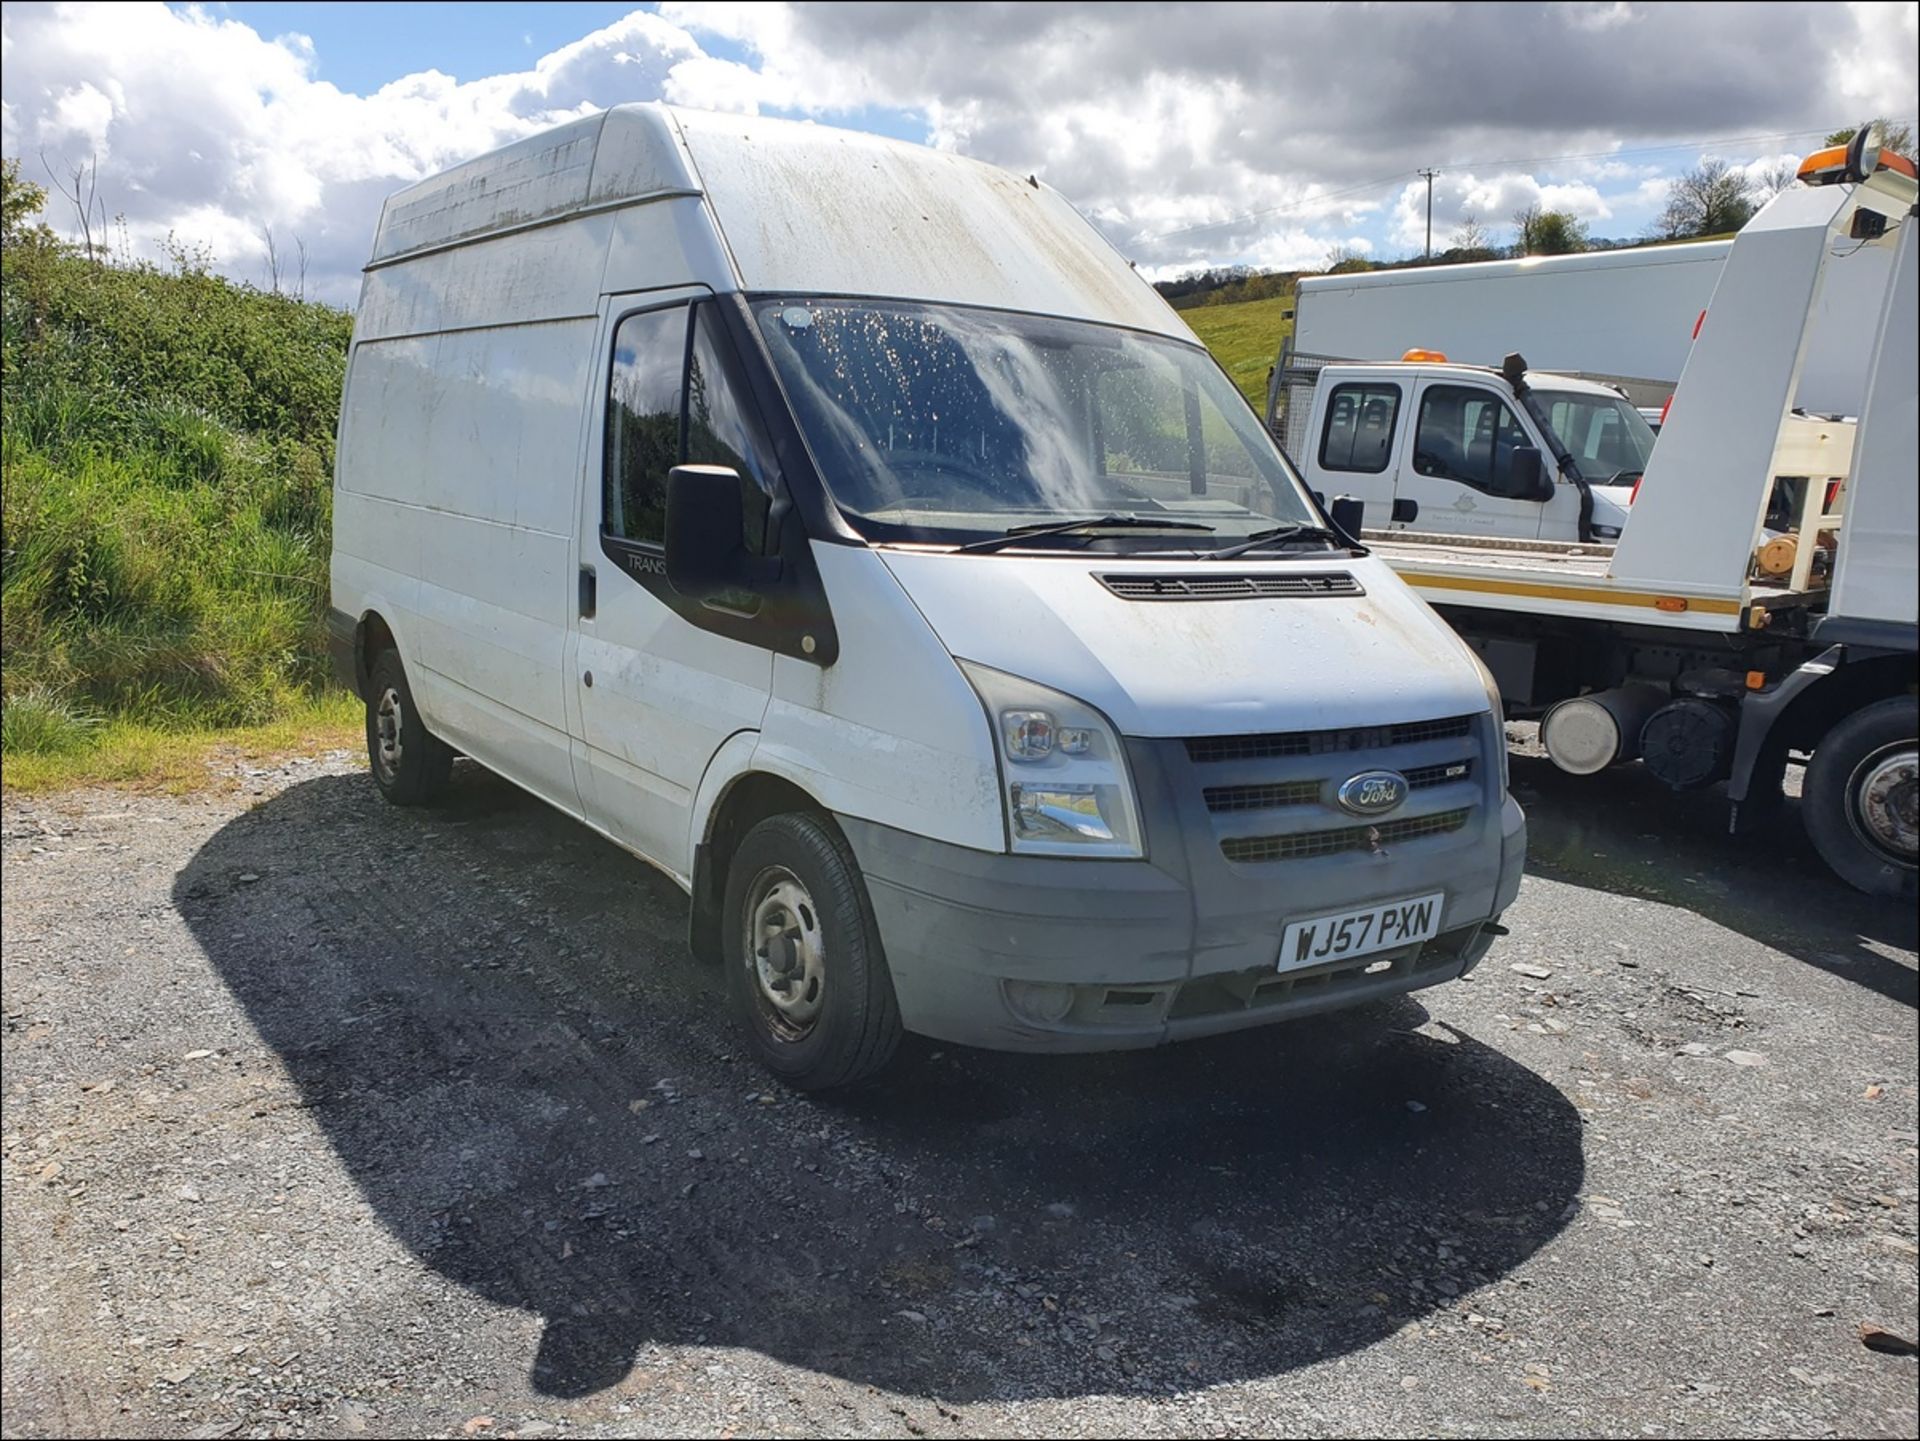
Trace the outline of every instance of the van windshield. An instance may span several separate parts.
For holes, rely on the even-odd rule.
[[[1319,523],[1299,483],[1241,397],[1203,349],[1126,330],[1012,313],[887,301],[760,299],[752,304],[779,378],[831,494],[853,525],[871,539],[962,543],[1053,523],[1120,518],[1120,522],[1033,540],[1117,550],[1213,548],[1280,526]]]
[[[1645,418],[1626,400],[1618,397],[1541,389],[1531,393],[1538,410],[1576,463],[1582,476],[1595,484],[1632,484],[1644,471],[1656,438]]]

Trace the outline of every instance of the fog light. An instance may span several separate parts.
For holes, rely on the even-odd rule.
[[[1005,983],[1006,998],[1014,1009],[1028,1019],[1045,1024],[1057,1023],[1065,1018],[1072,1008],[1075,993],[1073,987],[1061,984],[1013,980]]]

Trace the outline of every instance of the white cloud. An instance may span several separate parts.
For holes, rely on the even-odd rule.
[[[382,197],[415,178],[563,119],[622,101],[648,99],[746,113],[764,109],[831,120],[880,110],[946,147],[1046,177],[1149,271],[1231,260],[1287,268],[1320,264],[1334,245],[1391,256],[1425,243],[1425,188],[1413,172],[1433,164],[1435,244],[1471,214],[1499,234],[1522,203],[1570,209],[1603,234],[1634,235],[1656,214],[1671,176],[1699,158],[1673,141],[1828,129],[1871,113],[1915,113],[1915,1],[1838,7],[1808,3],[1741,7],[1612,3],[1554,6],[1379,7],[1365,11],[1364,54],[1356,56],[1355,10],[1346,7],[1021,5],[921,6],[673,2],[636,12],[512,71],[463,81],[428,69],[359,96],[320,79],[312,41],[297,33],[271,38],[204,9],[9,3],[0,22],[6,69],[0,140],[24,160],[100,157],[100,193],[148,248],[169,231],[212,247],[233,274],[260,279],[261,227],[308,243],[317,292],[350,303]],[[1791,151],[1803,138],[1753,141],[1727,158],[1746,167]],[[1568,156],[1565,161],[1477,161],[1477,157]]]
[[[137,250],[154,255],[165,236],[210,248],[226,271],[258,281],[269,226],[284,252],[298,236],[310,247],[312,293],[351,304],[382,197],[406,183],[520,136],[621,100],[661,98],[709,108],[753,109],[749,71],[712,58],[683,28],[640,11],[540,58],[528,69],[462,83],[433,70],[400,77],[369,95],[354,95],[314,77],[315,54],[307,36],[264,38],[247,26],[200,10],[132,3],[108,7],[8,5],[4,16],[6,105],[0,119],[5,151],[38,170],[42,150],[55,169],[98,157],[100,195],[109,215],[124,212]],[[50,219],[68,220],[56,200]]]

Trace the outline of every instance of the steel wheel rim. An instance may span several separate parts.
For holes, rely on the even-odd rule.
[[[375,708],[375,742],[373,760],[381,779],[391,782],[397,775],[403,754],[402,731],[404,720],[404,708],[396,688],[388,687],[381,693]]]
[[[1912,868],[1920,851],[1920,749],[1908,741],[1884,747],[1863,759],[1855,769],[1848,788],[1848,818],[1857,835],[1869,845],[1898,864]]]
[[[744,955],[757,1011],[775,1036],[790,1043],[802,1040],[813,1032],[823,1007],[826,982],[825,946],[818,909],[804,884],[787,867],[775,866],[761,870],[749,887],[744,916]]]

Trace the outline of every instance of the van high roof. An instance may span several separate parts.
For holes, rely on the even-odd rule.
[[[495,150],[400,191],[385,203],[368,268],[506,233],[671,197],[705,197],[739,290],[885,296],[997,307],[1109,322],[1192,341],[1189,331],[1108,242],[1053,189],[945,151],[803,123],[691,111],[651,103],[622,105]]]

